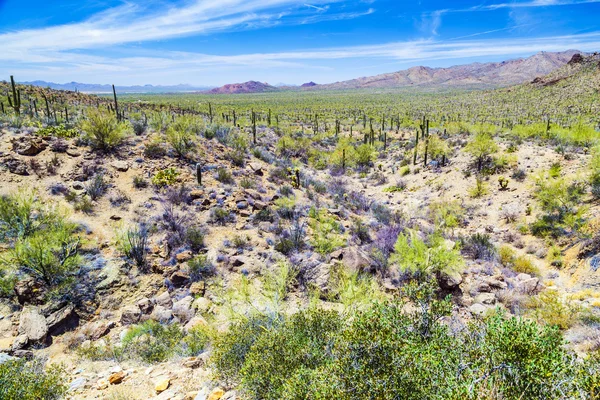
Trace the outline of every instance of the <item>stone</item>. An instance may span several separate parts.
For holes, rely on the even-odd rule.
[[[120,371],[111,374],[108,379],[109,383],[112,385],[120,384],[126,376],[126,374],[124,371]]]
[[[496,303],[496,297],[494,293],[479,293],[474,299],[475,303],[478,303],[486,305],[492,305]]]
[[[81,156],[81,152],[78,149],[74,148],[68,148],[66,152],[67,155],[71,157],[77,157]]]
[[[131,305],[124,308],[121,315],[121,320],[120,320],[122,325],[129,325],[138,323],[141,317],[142,313],[140,309],[137,305]]]
[[[230,262],[233,267],[239,267],[244,265],[248,263],[248,261],[247,257],[243,256],[233,256],[235,257],[231,257]]]
[[[334,260],[342,262],[351,272],[359,273],[370,269],[373,263],[369,256],[365,253],[360,250],[356,247],[349,247],[347,248],[341,249],[334,252],[330,255],[332,261]]]
[[[154,309],[150,316],[150,318],[158,322],[163,323],[167,323],[172,320],[173,315],[171,310],[163,306],[159,305],[157,305]]]
[[[181,323],[186,323],[194,316],[194,312],[192,308],[192,304],[194,300],[194,298],[190,296],[186,296],[186,297],[174,303],[172,310],[173,315],[177,317]]]
[[[35,343],[44,341],[48,333],[48,326],[45,317],[42,315],[37,307],[28,307],[23,310],[20,317],[18,331],[19,335],[24,335],[27,339],[27,343]]]
[[[72,330],[76,329],[79,325],[79,317],[75,311],[73,304],[69,304],[54,312],[45,318],[48,326],[49,333],[54,336],[55,335],[59,335]]]
[[[69,386],[68,390],[71,391],[76,391],[80,389],[84,388],[87,382],[87,379],[83,377],[78,377],[80,378],[77,378],[70,383]]]
[[[469,307],[469,311],[475,316],[482,316],[487,312],[488,308],[488,307],[478,303],[476,303]]]
[[[74,182],[72,185],[73,190],[77,191],[81,191],[85,190],[85,187],[83,183],[81,182]]]
[[[200,326],[206,326],[207,322],[203,317],[199,316],[194,316],[184,327],[184,332],[188,332],[194,328]]]
[[[186,250],[177,254],[175,257],[178,263],[189,261],[188,260],[192,259],[193,255],[191,251],[190,250]]]
[[[168,308],[171,308],[173,303],[168,292],[163,292],[163,293],[156,297],[154,299],[155,304]]]
[[[182,271],[175,271],[172,275],[171,273],[170,280],[172,285],[177,288],[184,286],[189,282],[190,278],[190,276],[186,273]]]
[[[25,334],[21,334],[16,337],[12,342],[11,347],[11,351],[12,351],[14,355],[16,351],[20,351],[26,347],[28,343],[28,339],[26,335]]]
[[[96,389],[99,390],[103,390],[108,388],[109,384],[108,380],[104,378],[100,378],[96,383]]]
[[[463,280],[462,276],[460,272],[452,271],[444,272],[440,273],[438,280],[440,287],[445,290],[453,290],[457,289]]]
[[[209,299],[202,297],[198,297],[200,298],[195,299],[191,307],[201,314],[203,314],[207,313],[210,309],[212,305],[212,303]]]
[[[170,385],[170,378],[166,377],[162,377],[156,381],[154,388],[157,394],[159,394],[168,389]]]
[[[15,360],[15,357],[13,357],[3,352],[0,352],[0,365],[9,361]]]
[[[128,171],[130,167],[128,162],[124,161],[113,161],[111,164],[113,168],[120,172],[124,172]]]
[[[10,172],[17,175],[24,176],[29,176],[29,172],[25,161],[12,157],[4,159],[3,163]]]
[[[20,305],[31,304],[43,304],[44,300],[44,294],[43,285],[39,282],[31,278],[27,278],[16,282],[14,289],[18,301]]]
[[[204,360],[200,358],[196,357],[192,357],[185,359],[183,362],[183,366],[187,368],[194,369],[196,369],[204,365]]]
[[[47,148],[48,144],[42,138],[36,137],[20,137],[12,140],[12,145],[13,149],[17,154],[27,156],[34,156],[38,154]]]
[[[544,287],[540,283],[539,279],[535,277],[523,280],[522,280],[517,283],[515,287],[516,290],[524,294],[533,295],[538,293]]]
[[[259,176],[263,176],[264,174],[264,172],[261,165],[257,163],[249,163],[249,166],[255,175]]]
[[[151,301],[151,300],[147,298],[143,298],[137,302],[137,306],[139,307],[143,314],[149,314],[153,311],[154,305]]]
[[[208,400],[220,400],[223,396],[225,393],[225,391],[221,388],[215,388],[209,395],[207,399]]]
[[[195,190],[190,191],[189,196],[191,199],[192,200],[196,200],[204,197],[205,194],[203,190],[197,189],[193,189]]]
[[[221,400],[236,400],[237,398],[237,392],[234,390],[232,390],[227,392],[222,396]]]
[[[190,289],[190,294],[194,296],[203,296],[206,290],[206,286],[204,281],[198,281],[200,282],[195,282],[191,284]]]

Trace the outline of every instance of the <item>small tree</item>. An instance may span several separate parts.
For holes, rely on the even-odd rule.
[[[129,122],[119,122],[116,115],[93,109],[88,112],[87,117],[81,124],[81,128],[84,132],[84,138],[88,140],[92,147],[104,151],[110,151],[122,143],[130,133],[131,127]]]
[[[473,138],[468,144],[465,149],[466,151],[474,157],[477,163],[477,167],[478,173],[482,168],[484,163],[488,158],[488,157],[498,151],[498,147],[491,135],[484,133],[477,133]]]

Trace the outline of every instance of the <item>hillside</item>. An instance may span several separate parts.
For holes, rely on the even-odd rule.
[[[13,87],[1,81],[4,110],[0,116],[0,381],[15,390],[36,378],[59,394],[36,398],[157,400],[382,399],[466,398],[587,399],[596,393],[600,363],[593,355],[598,348],[600,230],[600,138],[598,134],[600,55],[573,57],[552,73],[509,88],[484,91],[434,94],[308,91],[236,95],[238,90],[272,87],[254,82],[222,90],[232,96],[205,94],[120,97],[116,111],[112,99],[18,84],[23,103],[16,113],[5,102]],[[30,370],[20,362],[38,360]]]
[[[444,68],[432,68],[420,66],[401,71],[328,84],[314,86],[313,89],[332,90],[366,88],[389,88],[437,86],[444,87],[487,88],[507,86],[523,83],[531,80],[536,77],[545,75],[563,66],[576,54],[581,53],[575,49],[556,53],[546,52],[541,52],[525,59],[517,59],[494,63],[475,63]]]
[[[252,81],[242,83],[228,84],[221,87],[210,90],[209,93],[214,94],[234,94],[255,93],[274,92],[280,89],[267,83]]]

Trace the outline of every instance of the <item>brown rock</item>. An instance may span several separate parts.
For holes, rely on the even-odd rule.
[[[48,145],[42,138],[38,137],[22,137],[13,139],[12,143],[13,149],[17,154],[27,156],[34,156],[46,149]]]
[[[154,306],[152,302],[147,298],[144,298],[137,302],[137,306],[139,307],[143,314],[150,314],[152,311]]]
[[[200,282],[195,282],[191,284],[190,289],[190,294],[194,296],[203,296],[205,292],[206,288],[205,283],[204,281],[198,281]]]
[[[154,388],[157,394],[159,394],[168,389],[170,385],[170,378],[166,377],[160,377],[155,384]]]
[[[14,289],[18,301],[20,305],[29,304],[42,304],[44,301],[44,289],[42,284],[31,278],[27,278],[16,282]]]
[[[27,338],[27,342],[30,343],[43,342],[48,334],[48,326],[45,318],[36,307],[30,307],[23,310],[20,316],[18,331],[19,335],[23,335]]]
[[[355,272],[361,272],[366,270],[370,270],[373,263],[369,256],[365,253],[360,250],[356,247],[349,247],[347,248],[341,249],[334,252],[330,255],[332,261],[335,260],[342,262],[350,271]]]
[[[182,271],[176,271],[170,276],[170,280],[174,287],[181,287],[185,285],[189,282],[190,278],[188,274]]]
[[[223,396],[225,393],[225,391],[221,388],[215,388],[209,395],[207,399],[208,400],[220,400]]]
[[[126,376],[126,373],[123,371],[119,371],[121,372],[116,372],[110,375],[108,379],[108,382],[112,385],[120,384]]]
[[[192,252],[189,250],[187,250],[177,254],[175,257],[176,259],[179,263],[188,261],[189,260],[193,257]]]
[[[141,317],[142,313],[140,309],[137,305],[132,305],[125,307],[121,315],[121,325],[129,325],[138,323]]]

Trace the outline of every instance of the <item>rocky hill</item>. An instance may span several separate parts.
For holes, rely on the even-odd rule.
[[[333,90],[367,88],[392,88],[415,87],[429,87],[433,86],[448,87],[489,88],[514,85],[530,81],[536,77],[545,75],[565,65],[576,54],[581,53],[575,49],[556,53],[548,52],[541,52],[530,57],[491,63],[475,63],[444,68],[431,68],[423,66],[414,67],[406,70],[369,77],[364,77],[351,80],[315,86],[311,89]]]
[[[265,83],[254,81],[249,81],[244,83],[228,84],[221,87],[210,90],[209,93],[214,94],[234,94],[255,93],[274,92],[280,89],[267,83]]]

